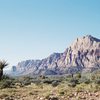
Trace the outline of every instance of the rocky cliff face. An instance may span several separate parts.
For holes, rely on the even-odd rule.
[[[74,41],[70,47],[66,49],[64,53],[54,53],[52,54],[48,57],[44,59],[40,60],[29,60],[18,63],[18,65],[13,67],[14,71],[12,72],[16,74],[14,75],[23,75],[30,74],[35,75],[42,74],[49,75],[62,74],[75,73],[79,71],[90,70],[94,70],[100,68],[100,39],[95,38],[90,35],[88,35],[81,38],[78,38]]]

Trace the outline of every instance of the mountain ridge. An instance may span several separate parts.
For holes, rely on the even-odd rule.
[[[83,71],[85,68],[85,70],[87,69],[91,69],[100,68],[100,39],[98,39],[90,35],[85,35],[87,36],[84,36],[80,38],[78,38],[67,48],[66,49],[63,53],[54,53],[48,56],[48,57],[41,60],[28,60],[20,62],[19,62],[17,66],[13,66],[12,69],[12,73],[15,75],[26,75],[30,74],[35,75],[42,75],[40,74],[47,75],[59,75],[64,74],[75,73],[79,71]]]

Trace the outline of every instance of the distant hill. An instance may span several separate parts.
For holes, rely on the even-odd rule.
[[[10,74],[19,76],[20,75],[42,75],[40,74],[47,75],[58,75],[74,73],[81,71],[93,71],[99,69],[100,69],[100,39],[98,39],[90,35],[88,35],[81,38],[77,38],[71,45],[71,46],[66,49],[63,53],[54,53],[52,54],[48,57],[44,59],[40,60],[29,60],[23,61],[18,63],[18,65],[12,67],[12,72]]]

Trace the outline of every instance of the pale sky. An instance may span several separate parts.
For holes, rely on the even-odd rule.
[[[87,34],[93,35],[95,37],[100,38],[100,0],[0,0],[0,59],[4,59],[7,60],[10,65],[15,65],[20,61],[31,59],[41,59],[46,57],[50,55],[51,53],[56,52],[64,52],[64,51],[77,37],[81,37]]]

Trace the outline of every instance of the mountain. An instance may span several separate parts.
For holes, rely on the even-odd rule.
[[[15,75],[42,75],[40,74],[47,75],[57,75],[66,74],[75,73],[81,71],[93,71],[99,69],[100,69],[100,39],[98,39],[90,35],[88,35],[81,38],[77,38],[71,45],[71,46],[66,49],[63,53],[54,53],[52,54],[48,57],[44,59],[40,60],[28,60],[20,62],[19,62],[17,66],[13,66],[12,69],[12,74]]]

